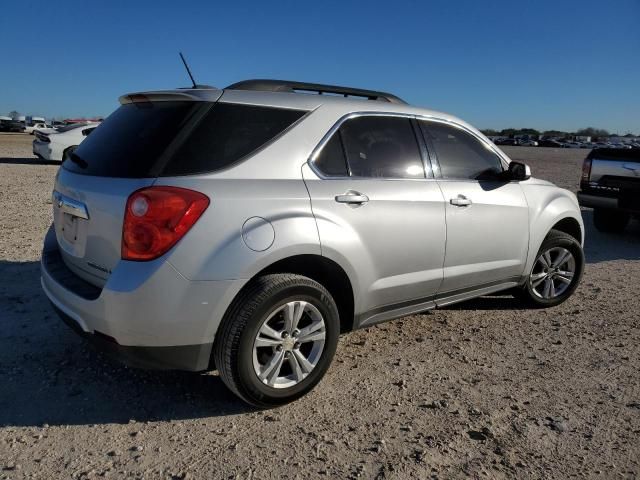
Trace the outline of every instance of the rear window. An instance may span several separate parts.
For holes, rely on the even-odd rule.
[[[196,102],[157,102],[128,104],[121,106],[87,137],[63,165],[67,169],[77,173],[98,176],[123,177],[175,176],[210,172],[231,166],[257,150],[276,137],[304,115],[306,111],[247,105],[219,103],[211,104]]]
[[[156,103],[136,103],[123,105],[113,113],[82,142],[72,155],[63,162],[63,168],[76,173],[97,176],[135,178],[150,176],[158,158],[164,151],[184,125],[197,105],[193,102],[158,102]]]
[[[229,167],[263,146],[281,133],[304,115],[305,111],[248,105],[216,103],[199,123],[186,141],[181,145],[163,170],[162,176],[183,175],[209,172]]]

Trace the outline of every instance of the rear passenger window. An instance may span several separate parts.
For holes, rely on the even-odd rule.
[[[304,115],[305,111],[258,106],[236,104],[216,103],[174,154],[162,173],[163,176],[191,174],[215,171],[232,165],[272,140]]]
[[[424,134],[433,146],[439,163],[442,177],[446,179],[471,179],[478,180],[495,178],[496,174],[501,173],[503,169],[499,156],[472,135],[459,128],[434,122],[419,121]]]
[[[327,143],[323,147],[320,153],[315,160],[314,165],[326,176],[333,176],[344,177],[349,175],[343,148],[339,132],[335,132]]]
[[[363,116],[347,120],[340,128],[348,163],[353,177],[382,178],[425,178],[424,169],[419,147],[411,124],[411,120],[407,118],[379,116]]]

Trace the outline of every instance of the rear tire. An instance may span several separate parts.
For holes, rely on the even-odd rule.
[[[593,212],[593,220],[595,228],[600,232],[609,233],[620,233],[624,231],[630,219],[630,215],[628,213],[616,210],[595,208]]]
[[[526,282],[516,295],[529,306],[540,308],[552,307],[560,304],[569,298],[575,291],[582,277],[585,262],[583,250],[579,242],[573,237],[563,232],[556,230],[551,230],[541,245],[531,270],[527,276]]]
[[[222,379],[229,389],[246,402],[260,408],[270,408],[294,401],[312,390],[325,374],[336,350],[340,328],[338,309],[329,292],[320,284],[306,277],[292,274],[270,274],[255,279],[245,287],[229,307],[218,329],[213,351],[214,361]]]

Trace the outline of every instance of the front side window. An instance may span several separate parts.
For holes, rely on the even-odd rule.
[[[435,151],[440,167],[442,177],[446,179],[471,179],[476,180],[495,179],[497,174],[503,172],[503,166],[498,155],[469,133],[459,128],[435,122],[420,121],[421,128]]]

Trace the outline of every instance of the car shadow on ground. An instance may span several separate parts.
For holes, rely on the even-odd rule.
[[[217,375],[182,372],[145,371],[127,368],[97,352],[74,333],[57,317],[41,289],[38,262],[14,262],[0,261],[0,386],[0,426],[24,426],[126,423],[130,421],[166,421],[232,415],[254,411],[231,393]]]
[[[12,157],[0,157],[0,164],[25,165],[60,165],[61,161],[47,160],[36,157],[24,157],[20,158]]]
[[[217,375],[175,372],[154,372],[130,369],[96,352],[64,324],[53,311],[40,287],[39,263],[0,261],[0,386],[0,425],[22,426],[126,423],[130,421],[165,421],[242,414],[253,410],[231,394]],[[603,234],[593,227],[591,211],[583,211],[586,233],[585,251],[587,263],[620,260],[640,260],[640,225],[634,221],[624,234]],[[469,310],[517,310],[523,308],[518,300],[507,294],[482,297],[446,308]]]
[[[599,232],[595,227],[593,223],[593,211],[589,209],[581,211],[585,228],[585,241],[584,248],[586,263],[591,264],[607,261],[622,260],[640,260],[640,221],[632,219],[623,233],[607,233]]]

